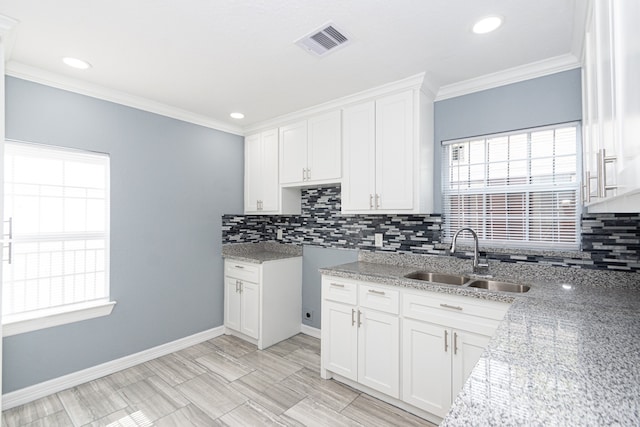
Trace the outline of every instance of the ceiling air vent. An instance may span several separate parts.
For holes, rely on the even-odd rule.
[[[336,50],[339,48],[349,44],[350,40],[347,36],[344,31],[340,30],[332,23],[328,23],[297,40],[294,43],[306,50],[319,56],[323,56],[328,53]]]

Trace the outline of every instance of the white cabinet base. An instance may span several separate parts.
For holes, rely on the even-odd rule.
[[[299,333],[301,329],[301,301],[302,257],[294,257],[255,264],[225,259],[225,334],[236,336],[256,345],[261,350]],[[240,288],[244,296],[241,298],[236,295],[236,281],[241,282]],[[244,298],[244,306],[237,301]]]

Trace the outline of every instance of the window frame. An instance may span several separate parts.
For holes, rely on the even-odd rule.
[[[18,244],[32,242],[41,243],[53,241],[60,242],[69,242],[79,238],[88,239],[97,238],[104,239],[104,284],[106,295],[102,295],[98,298],[65,304],[6,315],[2,312],[2,336],[9,336],[51,327],[109,315],[117,303],[111,300],[110,265],[110,214],[111,182],[110,159],[109,154],[86,150],[23,141],[12,139],[5,139],[3,162],[3,169],[7,158],[7,144],[57,151],[50,159],[58,156],[69,161],[75,152],[80,156],[101,156],[106,157],[105,186],[104,232],[68,232],[27,234],[4,241]],[[7,215],[5,201],[7,196],[3,188],[2,194],[5,210],[2,214]],[[3,266],[4,274],[7,274],[7,266]],[[3,172],[2,185],[6,185]],[[4,285],[4,277],[0,284]]]
[[[560,252],[576,252],[580,250],[581,240],[582,188],[582,165],[581,124],[578,120],[526,128],[441,141],[441,192],[443,219],[442,226],[442,243],[451,243],[453,235],[457,229],[452,229],[449,221],[451,209],[447,197],[455,194],[466,195],[481,195],[483,200],[483,211],[487,209],[487,194],[504,194],[506,199],[509,194],[523,194],[526,199],[533,193],[570,191],[575,194],[575,240],[571,243],[534,241],[526,240],[508,240],[486,239],[484,228],[478,231],[479,242],[486,248],[505,249],[525,249],[529,252],[551,251]],[[534,185],[529,182],[523,185],[506,185],[491,187],[484,185],[476,190],[471,189],[461,192],[447,188],[450,182],[449,177],[450,165],[448,155],[452,146],[477,140],[484,140],[485,148],[488,140],[498,138],[531,133],[570,127],[575,128],[576,142],[575,156],[576,158],[575,183],[557,187],[550,184],[548,189],[544,189],[542,184]],[[466,244],[473,243],[469,235],[464,233],[460,235],[460,240]],[[526,160],[528,169],[530,171],[532,156],[528,150]],[[522,217],[528,234],[531,226],[527,223],[528,213]],[[491,162],[484,162],[484,173],[485,177]],[[530,140],[528,136],[526,149],[530,150]]]

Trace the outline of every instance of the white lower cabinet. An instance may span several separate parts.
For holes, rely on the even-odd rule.
[[[252,338],[257,339],[259,332],[259,288],[257,284],[236,279],[229,277],[225,277],[225,327],[234,329]]]
[[[323,278],[322,337],[322,367],[324,374],[328,371],[357,382],[395,398],[399,398],[399,349],[400,337],[397,296],[390,302],[386,301],[390,295],[397,292],[370,286],[364,288],[360,284],[360,290],[368,293],[358,299],[358,284]]]
[[[300,332],[302,257],[294,257],[257,264],[228,259],[225,260],[224,293],[224,324],[226,333],[236,335],[257,345],[259,349],[263,349],[292,336]]]
[[[373,390],[391,398],[389,401],[421,415],[432,414],[436,421],[445,415],[473,369],[510,304],[436,292],[411,290],[333,277],[324,275],[322,282],[322,345],[321,372],[323,378],[331,378],[335,375],[352,381],[354,386],[362,385],[364,391]]]
[[[421,322],[410,319],[403,319],[403,391],[402,395],[404,401],[441,417],[446,414],[455,397],[460,391],[489,341],[490,337],[426,322]]]

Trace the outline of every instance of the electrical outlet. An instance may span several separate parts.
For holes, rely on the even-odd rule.
[[[303,309],[303,320],[308,321],[312,321],[313,319],[314,312],[311,310],[307,309]]]
[[[375,243],[374,241],[375,247],[383,247],[383,234],[381,233],[375,233],[374,237],[375,239]]]
[[[277,240],[282,240],[283,238],[283,229],[277,229]]]

